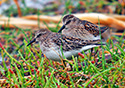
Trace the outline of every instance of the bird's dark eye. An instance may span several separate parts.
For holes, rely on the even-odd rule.
[[[41,34],[40,34],[36,36],[38,37],[37,38],[41,36]]]
[[[70,23],[72,21],[70,20],[66,22],[66,25]]]

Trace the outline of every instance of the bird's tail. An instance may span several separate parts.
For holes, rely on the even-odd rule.
[[[103,33],[110,28],[106,27],[100,27],[101,31],[101,33]]]

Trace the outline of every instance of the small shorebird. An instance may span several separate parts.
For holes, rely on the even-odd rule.
[[[82,52],[84,50],[90,49],[94,47],[100,46],[99,42],[101,41],[99,40],[84,40],[79,38],[71,37],[58,33],[55,33],[50,31],[46,29],[40,29],[42,30],[38,30],[35,35],[35,36],[31,42],[26,46],[28,46],[34,42],[38,41],[43,54],[45,54],[47,58],[55,61],[61,61],[60,57],[61,59],[63,56],[64,55],[67,59],[71,59],[72,55],[76,56],[77,54],[78,56],[78,52]]]
[[[59,31],[58,32],[58,33],[63,32],[61,33],[67,36],[75,37],[80,38],[86,40],[95,40],[100,39],[99,31],[99,27],[96,25],[90,22],[85,20],[81,20],[73,15],[68,15],[64,16],[62,20],[63,24],[63,25]],[[107,30],[109,28],[105,27],[100,27],[101,31],[100,29],[101,34]]]

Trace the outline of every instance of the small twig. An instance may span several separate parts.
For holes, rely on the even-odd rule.
[[[21,17],[22,15],[20,7],[18,3],[18,0],[13,0],[15,3],[17,7],[18,12],[18,16]]]

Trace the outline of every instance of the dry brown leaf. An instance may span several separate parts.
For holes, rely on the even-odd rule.
[[[125,15],[121,15],[113,14],[107,14],[105,15],[110,16],[122,21],[125,21]]]
[[[75,16],[83,20],[87,20],[93,23],[97,24],[99,21],[101,25],[104,25],[115,28],[119,30],[124,30],[125,28],[125,22],[117,19],[113,17],[98,13],[85,13],[81,14],[83,13],[77,13],[79,14],[74,14]],[[8,17],[1,17],[0,20],[0,25],[4,26],[4,24],[8,24],[9,21],[9,27],[13,27],[12,25],[20,26],[21,25],[22,27],[22,24],[24,28],[26,26],[34,27],[38,27],[38,16],[36,15],[32,15],[28,16],[25,16],[21,18],[16,18],[12,17],[8,19]],[[48,22],[58,23],[61,19],[62,16],[61,15],[55,16],[49,16],[41,15],[39,16],[40,22],[40,28],[46,28],[45,24],[43,24],[43,21]],[[56,25],[47,23],[49,27],[56,27]],[[60,22],[60,26],[62,25]],[[124,18],[124,17],[125,16],[121,17]]]
[[[61,15],[57,16],[52,16],[40,15],[39,17],[40,21],[51,22],[58,23],[60,20],[62,16]],[[27,16],[21,17],[25,19],[38,20],[38,15],[31,15]]]
[[[111,27],[121,30],[125,29],[125,22],[114,18],[110,16],[107,16],[103,14],[97,13],[85,13],[83,14],[74,14],[75,16],[83,20],[87,20],[93,23],[97,23],[100,22],[100,24],[101,24]]]
[[[26,29],[27,28],[31,28],[38,27],[38,21],[34,20],[30,20],[19,18],[12,18],[14,17],[10,18],[6,17],[1,17],[0,20],[0,25],[2,25],[2,27],[6,27],[15,28],[15,26],[19,26],[18,27]],[[40,28],[47,28],[45,24],[41,22],[40,23]],[[50,27],[56,27],[56,25],[52,24],[46,24]]]
[[[105,25],[111,27],[121,30],[125,29],[125,22],[120,19],[125,19],[125,16],[117,15],[118,16],[115,15],[111,16],[113,15],[109,16],[111,15],[108,16],[100,13],[78,13],[73,15],[75,15],[75,16],[83,20],[87,20],[93,23],[98,23],[99,21],[101,25]],[[62,16],[58,15],[59,16],[46,16],[42,15],[38,18],[42,21],[49,22],[53,22],[58,23],[60,20]],[[36,15],[31,15],[29,16],[25,16],[22,18],[28,19],[37,20],[38,16]]]

